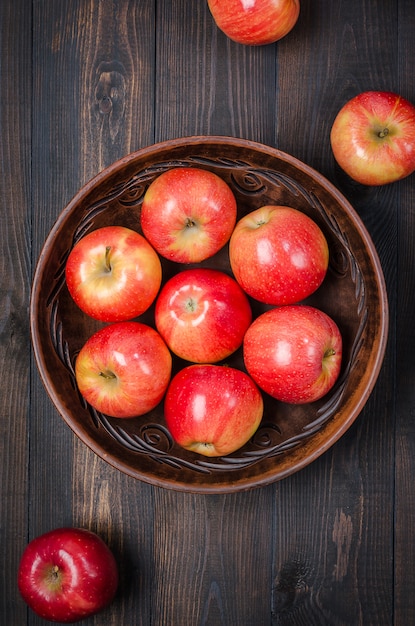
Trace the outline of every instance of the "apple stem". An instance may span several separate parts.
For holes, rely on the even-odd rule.
[[[110,257],[111,246],[107,246],[105,252],[105,268],[107,272],[111,272],[111,268]]]
[[[105,372],[102,371],[98,374],[104,378],[109,380],[117,378],[116,377],[116,376],[113,372],[109,371]]]
[[[58,577],[59,568],[56,564],[52,569],[52,577],[55,579],[59,578]]]
[[[384,128],[383,130],[378,133],[379,138],[384,138],[388,135],[389,131],[389,129],[388,128]]]
[[[335,355],[336,353],[336,351],[332,348],[328,348],[330,349],[327,349],[324,355],[324,358],[327,358]]]

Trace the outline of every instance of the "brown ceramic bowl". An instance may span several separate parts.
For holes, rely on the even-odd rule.
[[[126,156],[103,171],[81,189],[61,214],[43,246],[34,278],[31,302],[31,330],[35,357],[43,383],[59,413],[80,439],[109,464],[131,476],[154,485],[184,491],[204,493],[234,492],[268,484],[294,473],[317,458],[338,440],[354,421],[364,406],[376,382],[385,352],[388,324],[388,306],[384,280],[376,250],[362,222],[348,202],[323,176],[291,156],[260,144],[228,137],[189,137],[155,145]],[[317,403],[299,406],[285,405],[265,396],[265,411],[262,423],[251,441],[234,454],[219,458],[208,458],[185,450],[174,443],[165,425],[162,402],[152,413],[128,420],[110,418],[91,409],[78,394],[74,376],[74,362],[83,342],[102,325],[83,314],[70,299],[65,282],[65,263],[72,246],[86,233],[104,225],[121,224],[140,231],[140,209],[143,196],[150,182],[166,169],[183,166],[202,167],[217,173],[232,187],[237,199],[240,216],[265,204],[284,204],[302,210],[318,223],[327,237],[330,250],[329,270],[323,285],[306,301],[327,312],[339,325],[344,341],[344,359],[340,378],[330,393]],[[202,265],[230,271],[226,248]],[[179,267],[163,261],[164,281]],[[240,350],[226,362],[244,368]],[[153,325],[153,308],[139,319]],[[252,302],[255,316],[265,309],[260,304]]]

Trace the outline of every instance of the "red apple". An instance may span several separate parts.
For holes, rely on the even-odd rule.
[[[328,246],[325,236],[319,227],[310,217],[298,210],[289,207],[268,205],[252,211],[239,220],[230,239],[229,252],[231,267],[237,281],[250,296],[266,304],[279,305],[296,303],[312,294],[322,283],[327,271],[329,256]]]
[[[121,418],[129,418],[144,414],[156,407],[163,397],[171,377],[172,357],[165,343],[157,331],[145,324],[133,321],[113,323],[101,329],[88,339],[80,351],[75,363],[76,379],[79,391],[89,404],[106,415]]]
[[[93,231],[81,239],[70,252],[66,265],[66,281],[70,294],[78,306],[88,315],[101,321],[110,322],[128,320],[140,315],[150,307],[158,292],[161,284],[162,272],[160,260],[157,254],[144,237],[134,230],[121,226],[107,226]]]
[[[156,302],[155,319],[157,329],[171,350],[181,358],[197,363],[213,363],[225,359],[242,345],[243,337],[252,319],[251,309],[247,296],[235,280],[223,272],[213,269],[198,268],[186,270],[177,274],[166,283],[161,290]]]
[[[212,256],[222,248],[228,241],[236,222],[237,209],[236,200],[232,191],[225,181],[211,171],[195,168],[183,167],[185,168],[173,168],[162,173],[148,187],[143,200],[141,212],[141,224],[144,235],[161,256],[180,263],[196,263]]]
[[[33,539],[25,548],[18,569],[18,587],[24,600],[34,612],[44,619],[55,622],[72,623],[96,614],[109,604],[114,598],[118,584],[118,569],[114,556],[103,540],[93,532],[78,528],[58,528]]]
[[[260,45],[272,43],[282,38],[290,32],[298,20],[300,9],[300,0],[208,0],[208,5],[217,26],[231,39],[239,43],[249,45]]]
[[[334,156],[339,165],[351,178],[364,185],[376,186],[394,182],[407,176],[415,171],[415,106],[397,94],[379,91],[368,91],[355,96],[342,107],[335,118],[331,131],[330,139]]]
[[[283,307],[272,309],[260,315],[252,324],[245,335],[243,348],[245,365],[248,372],[261,389],[273,397],[281,401],[294,404],[302,404],[315,401],[324,396],[332,388],[340,373],[342,354],[342,338],[338,326],[325,312],[310,306],[300,305],[289,305]]]
[[[166,394],[164,411],[167,425],[175,441],[184,448],[209,457],[228,455],[243,446],[255,433],[261,421],[263,412],[263,401],[261,393],[254,382],[245,372],[226,366],[207,364],[193,364],[179,371],[173,378]]]

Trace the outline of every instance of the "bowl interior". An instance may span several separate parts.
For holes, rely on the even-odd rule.
[[[121,471],[152,484],[183,491],[220,493],[236,491],[267,484],[293,473],[314,460],[334,443],[356,419],[374,386],[382,363],[387,339],[388,309],[384,279],[376,250],[362,222],[345,198],[320,174],[287,154],[253,142],[225,137],[190,137],[158,144],[129,155],[109,167],[84,186],[60,215],[42,250],[34,277],[30,312],[33,347],[41,378],[54,404],[68,425],[93,451]],[[71,300],[65,282],[65,263],[71,249],[82,236],[104,225],[125,225],[140,232],[140,208],[145,191],[154,178],[167,169],[184,166],[201,167],[217,173],[232,187],[237,200],[239,217],[265,204],[283,204],[302,210],[318,223],[327,238],[330,251],[329,269],[323,284],[306,302],[322,309],[336,321],[343,335],[344,355],[340,379],[330,393],[318,402],[297,406],[280,403],[264,394],[265,408],[263,421],[251,441],[231,456],[210,459],[185,450],[175,444],[165,425],[162,403],[153,411],[141,417],[125,420],[110,418],[97,412],[84,402],[75,385],[74,366],[76,356],[86,339],[102,325],[83,314]],[[230,271],[227,245],[216,255],[199,265]],[[163,283],[176,272],[189,268],[162,259]],[[226,360],[229,364],[244,369],[241,350]],[[154,306],[139,320],[154,326]],[[269,308],[251,299],[254,317]],[[174,371],[187,364],[174,358]]]

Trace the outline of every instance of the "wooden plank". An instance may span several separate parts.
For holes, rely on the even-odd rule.
[[[408,624],[414,622],[415,608],[415,598],[413,592],[415,581],[415,492],[413,486],[413,477],[415,470],[415,407],[414,364],[415,342],[414,317],[415,257],[414,242],[415,222],[413,208],[415,204],[415,181],[413,175],[399,183],[399,203],[392,208],[397,213],[398,227],[398,236],[397,247],[399,251],[396,267],[397,297],[396,310],[397,343],[396,350],[396,466],[395,470],[396,492],[395,573],[395,605],[394,610],[395,624]],[[415,79],[413,69],[415,58],[413,47],[413,35],[415,31],[415,10],[411,0],[405,0],[398,5],[398,22],[399,34],[397,68],[398,92],[415,103]]]
[[[349,432],[327,453],[310,467],[280,485],[276,502],[276,516],[279,521],[278,535],[275,539],[274,623],[280,625],[347,625],[390,624],[393,610],[392,577],[390,566],[393,556],[392,536],[393,530],[393,449],[394,405],[390,390],[394,374],[393,329],[392,340],[378,384],[365,409]],[[365,2],[352,8],[347,2],[328,3],[320,1],[308,5],[303,2],[299,25],[280,47],[277,145],[298,157],[324,174],[337,185],[356,207],[372,235],[387,272],[386,277],[394,301],[395,259],[390,258],[396,242],[396,217],[389,207],[397,202],[397,189],[367,190],[353,184],[334,164],[328,136],[335,115],[344,102],[360,91],[393,84],[397,42],[395,6]]]
[[[20,597],[15,583],[18,564],[27,539],[28,529],[28,454],[27,421],[30,409],[29,385],[30,381],[30,344],[27,315],[30,284],[30,240],[28,236],[31,202],[30,132],[31,128],[30,108],[31,96],[31,10],[23,0],[4,2],[0,4],[0,78],[1,82],[0,101],[0,263],[1,290],[0,305],[0,377],[1,381],[0,438],[2,445],[0,457],[0,568],[3,573],[0,594],[0,621],[5,624],[24,623],[26,618],[26,608]]]
[[[34,80],[36,97],[33,113],[33,162],[43,165],[35,168],[33,180],[34,195],[33,244],[36,257],[58,214],[81,186],[106,166],[128,153],[153,142],[154,51],[153,46],[155,5],[151,0],[140,2],[93,0],[57,3],[52,0],[36,4],[34,14]],[[112,549],[118,560],[121,578],[119,595],[103,617],[107,625],[150,624],[152,560],[152,488],[125,476],[97,457],[74,436],[55,411],[36,376],[33,388],[33,404],[38,418],[31,428],[31,534],[36,535],[58,525],[74,525],[88,528],[99,533]]]
[[[160,490],[155,493],[155,535],[154,539],[155,593],[152,613],[154,625],[176,624],[191,626],[195,624],[248,626],[270,623],[271,553],[270,549],[273,491],[273,487],[231,496],[221,497],[175,494]],[[275,118],[274,82],[275,78],[275,56],[273,48],[246,48],[230,42],[215,26],[205,3],[190,3],[184,0],[175,3],[163,2],[158,5],[156,60],[158,77],[155,100],[155,140],[160,141],[175,137],[202,134],[234,135],[265,142],[273,139],[274,127],[268,123]],[[270,91],[262,89],[265,83]]]
[[[257,47],[242,46],[231,41],[216,27],[205,2],[190,3],[185,0],[173,3],[161,2],[158,12],[156,60],[158,80],[155,98],[155,139],[161,141],[176,137],[194,135],[225,135],[241,137],[273,145],[275,126],[275,46]]]
[[[272,535],[272,502],[273,486],[239,494],[208,496],[185,494],[176,494],[159,490],[155,494],[155,593],[152,613],[153,625],[160,626],[167,624],[227,626],[232,623],[245,626],[270,624],[269,594],[271,586],[271,572],[269,555]]]

